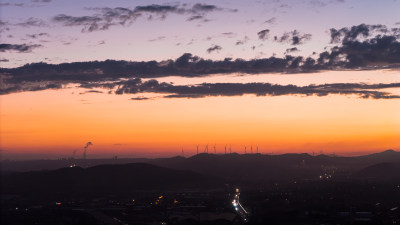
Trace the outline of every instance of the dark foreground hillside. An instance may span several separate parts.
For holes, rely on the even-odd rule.
[[[131,163],[133,164],[113,165],[102,165],[88,168],[74,167],[70,167],[49,171],[39,171],[16,173],[3,176],[2,183],[2,193],[11,194],[44,195],[48,196],[55,195],[73,196],[78,195],[109,194],[118,194],[129,193],[135,191],[160,191],[177,190],[187,188],[215,188],[223,186],[223,182],[218,178],[202,175],[195,172],[170,169],[143,163]]]
[[[8,172],[2,174],[1,193],[1,214],[2,224],[40,224],[44,225],[63,224],[169,224],[182,225],[195,224],[200,225],[223,224],[377,224],[400,224],[400,152],[386,151],[381,153],[358,157],[313,156],[306,154],[267,155],[253,154],[242,155],[236,154],[217,155],[211,154],[201,154],[188,158],[179,157],[150,160],[146,163],[137,163],[101,165],[84,168],[77,166],[58,169],[26,172]],[[239,199],[247,213],[244,217],[233,203]],[[240,199],[236,196],[240,189]]]

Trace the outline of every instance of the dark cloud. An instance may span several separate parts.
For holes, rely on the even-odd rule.
[[[266,40],[268,39],[268,35],[270,31],[269,29],[264,29],[266,30],[262,30],[257,33],[259,39],[262,40]]]
[[[104,93],[104,92],[96,90],[88,90],[90,91],[86,91],[86,93]]]
[[[90,32],[98,30],[105,30],[109,28],[112,24],[113,23],[104,22],[102,18],[95,16],[88,16],[76,17],[70,16],[63,14],[62,14],[55,16],[53,19],[53,21],[61,23],[65,26],[83,26],[82,31],[83,32],[88,31],[86,32]]]
[[[178,5],[163,5],[151,4],[153,5],[142,6],[138,6],[135,8],[135,12],[139,12],[158,13],[163,14],[171,12],[175,12],[182,13],[185,11],[183,9],[178,7]]]
[[[290,53],[299,51],[297,47],[292,47],[294,48],[290,48],[286,49],[285,53],[288,54],[286,53]]]
[[[122,26],[131,24],[141,17],[147,18],[148,20],[157,19],[165,19],[168,14],[185,14],[192,15],[186,20],[190,21],[203,19],[201,20],[206,21],[205,17],[208,13],[219,10],[224,10],[214,5],[201,4],[197,3],[191,7],[185,4],[181,4],[161,5],[155,4],[143,6],[138,6],[133,9],[120,7],[114,8],[110,8],[106,7],[102,8],[87,8],[90,10],[97,12],[93,15],[85,16],[73,16],[62,14],[53,17],[53,21],[64,25],[65,26],[82,26],[82,32],[89,32],[108,29],[112,26]]]
[[[130,98],[130,100],[134,100],[138,101],[145,100],[149,100],[152,98],[144,97],[133,97],[135,98]]]
[[[0,59],[0,62],[9,62],[9,60],[7,59]]]
[[[215,51],[220,52],[218,51],[222,50],[222,47],[218,45],[214,45],[212,46],[206,50],[208,52],[206,53],[211,53]]]
[[[349,41],[343,42],[342,46],[332,48],[331,52],[324,52],[320,54],[318,61],[319,64],[323,64],[330,67],[335,66],[347,68],[385,68],[398,67],[400,63],[400,43],[392,36],[381,36],[379,35],[374,38],[369,39],[362,42],[358,41]]]
[[[280,37],[276,36],[274,38],[275,41],[282,43],[289,43],[292,45],[296,45],[303,44],[308,41],[311,40],[311,34],[301,33],[299,31],[295,30],[294,31],[288,32],[286,32],[281,36]]]
[[[114,82],[112,86],[108,83],[110,89],[116,88],[114,94],[125,94],[154,93],[163,94],[165,98],[198,98],[214,96],[241,96],[247,94],[253,94],[259,96],[303,95],[308,96],[312,95],[319,96],[325,96],[331,94],[356,95],[362,98],[385,99],[400,98],[400,96],[379,90],[387,88],[400,88],[400,83],[382,84],[339,83],[329,84],[303,86],[289,85],[281,85],[266,83],[204,83],[196,85],[175,85],[163,82],[161,83],[156,80],[151,80],[143,82],[141,79],[136,78],[134,79]],[[103,84],[99,83],[93,83],[91,87],[100,87],[104,88]],[[133,100],[145,100],[148,98],[142,97],[137,98],[133,98]],[[81,87],[88,87],[84,85]]]
[[[4,44],[0,44],[0,52],[13,51],[19,52],[22,53],[30,52],[35,48],[43,46],[41,45],[35,44],[31,45],[23,44],[8,44],[2,43]]]
[[[383,25],[371,25],[362,24],[349,28],[342,28],[338,30],[334,29],[335,28],[330,29],[331,35],[331,43],[339,43],[340,45],[332,48],[330,52],[325,52],[321,53],[317,63],[332,66],[333,65],[346,68],[383,68],[387,67],[390,68],[399,66],[400,60],[400,44],[398,40],[400,38],[395,28],[389,29]]]
[[[217,10],[221,10],[222,9],[214,5],[210,5],[197,3],[198,4],[195,4],[192,8],[192,12],[197,13],[209,12]]]
[[[80,88],[97,88],[109,89],[109,93],[113,93],[118,95],[127,94],[139,94],[154,93],[162,95],[165,98],[200,98],[214,96],[240,96],[248,94],[252,94],[258,96],[276,96],[289,95],[312,96],[326,96],[331,94],[350,95],[355,95],[361,98],[384,99],[394,99],[400,98],[400,96],[384,91],[384,89],[391,88],[400,88],[400,83],[378,84],[350,83],[341,83],[301,86],[291,85],[282,85],[266,83],[205,83],[193,85],[174,85],[171,83],[162,82],[152,79],[147,81],[143,81],[139,78],[135,78],[115,81],[107,81],[81,82]],[[24,82],[13,85],[3,85],[0,91],[1,94],[5,94],[24,91],[37,91],[49,89],[59,89],[64,87],[60,82]],[[148,100],[153,98],[140,96],[131,98],[131,100]],[[86,92],[101,93],[97,90],[90,90]]]
[[[368,38],[373,32],[386,33],[389,31],[387,27],[383,25],[371,25],[361,24],[356,26],[352,26],[351,28],[345,27],[338,30],[334,28],[330,28],[331,41],[329,42],[334,43],[347,42],[359,40],[360,37]]]
[[[10,85],[10,84],[2,82],[0,82],[1,83],[2,83],[0,90],[0,95],[18,92],[33,91],[38,91],[52,89],[59,89],[63,88],[62,84],[54,82],[24,82]],[[1,78],[0,81],[2,80]]]

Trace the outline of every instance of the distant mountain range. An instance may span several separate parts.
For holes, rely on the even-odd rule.
[[[73,165],[77,165],[85,168],[99,165],[112,164],[146,163],[174,168],[179,168],[186,167],[190,169],[202,171],[201,167],[206,167],[205,170],[210,170],[215,166],[221,166],[221,164],[232,164],[233,167],[238,164],[247,163],[250,159],[250,166],[254,166],[253,163],[266,164],[273,166],[288,165],[296,166],[305,163],[309,167],[318,167],[322,165],[327,166],[333,165],[343,167],[347,169],[360,169],[367,166],[383,162],[393,162],[400,161],[400,153],[392,150],[361,156],[351,157],[320,155],[312,156],[306,153],[300,154],[285,154],[279,155],[257,154],[239,154],[235,153],[229,154],[211,154],[203,153],[187,158],[179,156],[170,158],[160,158],[156,159],[138,158],[104,159],[78,159],[38,160],[14,161],[6,160],[0,161],[0,165],[1,173],[22,172],[44,170],[51,170],[63,168]]]
[[[25,168],[38,162],[28,161],[26,165],[19,161],[14,165],[10,162],[2,162],[3,169],[2,180],[2,191],[9,194],[18,193],[71,193],[123,193],[138,190],[144,191],[153,190],[173,190],[189,188],[223,188],[225,183],[230,183],[246,185],[260,185],[275,182],[286,182],[316,180],[393,180],[400,181],[400,152],[389,150],[380,153],[356,157],[340,157],[323,155],[313,156],[306,154],[292,154],[274,155],[248,154],[242,155],[234,154],[219,155],[202,153],[189,158],[179,157],[155,159],[93,160],[54,160],[47,164],[44,160],[44,168],[49,165],[56,166],[55,162],[82,164],[91,165],[101,162],[109,165],[99,165],[83,168],[79,166],[67,167],[54,170],[41,170],[26,172],[4,172],[4,166],[8,169]]]
[[[225,178],[229,181],[246,183],[249,182],[261,183],[275,181],[283,181],[312,180],[327,177],[330,179],[344,179],[350,176],[356,178],[355,174],[367,167],[382,163],[400,163],[400,153],[392,150],[388,150],[383,152],[369,155],[354,157],[343,157],[322,155],[314,156],[307,154],[293,154],[273,155],[251,154],[240,155],[238,154],[216,155],[212,154],[201,154],[188,158],[178,157],[153,160],[148,163],[169,168],[189,170],[208,175],[212,175]]]

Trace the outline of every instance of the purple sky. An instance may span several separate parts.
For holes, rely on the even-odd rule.
[[[187,1],[172,2],[168,1],[90,1],[76,0],[62,1],[56,0],[32,1],[22,0],[8,1],[1,1],[1,43],[32,46],[28,51],[4,51],[0,53],[1,67],[17,67],[27,63],[40,62],[54,63],[114,59],[140,61],[174,59],[187,52],[208,59],[223,59],[227,57],[249,59],[274,56],[283,57],[287,49],[297,48],[290,55],[312,56],[313,52],[319,53],[329,46],[330,38],[329,29],[355,26],[363,23],[372,25],[381,24],[390,28],[399,27],[400,18],[397,14],[400,10],[400,1],[392,0],[382,0],[378,2],[374,0],[301,0],[239,1],[224,0],[211,2]],[[293,45],[290,40],[278,42],[273,39],[276,35],[278,39],[286,33],[295,31],[304,38],[298,45]],[[258,32],[268,30],[263,38],[259,37]]]

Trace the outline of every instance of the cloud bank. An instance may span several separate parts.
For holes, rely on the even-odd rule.
[[[141,82],[140,78],[148,78],[152,79],[170,76],[193,77],[199,77],[217,74],[243,73],[248,74],[271,73],[307,73],[331,70],[362,70],[395,69],[400,68],[400,29],[394,28],[390,29],[382,25],[369,25],[361,24],[357,26],[335,29],[330,29],[331,39],[331,46],[325,51],[312,57],[293,56],[289,53],[298,51],[297,47],[288,48],[283,57],[274,57],[254,59],[249,60],[226,58],[222,60],[213,60],[201,58],[190,53],[186,53],[175,59],[160,61],[120,61],[112,60],[55,64],[39,63],[32,63],[16,68],[0,68],[1,93],[6,94],[15,92],[61,88],[70,83],[80,84],[84,88],[91,84],[98,84],[103,88],[113,88],[117,85],[129,87],[129,90],[137,90],[126,83],[114,83],[124,80],[141,83],[139,88],[147,90],[151,83]],[[345,90],[331,87],[313,87],[307,89],[298,87],[292,89],[284,88],[290,94],[306,94],[325,95],[331,93],[341,94],[345,93],[356,94],[362,97],[383,98],[394,98],[394,96],[381,92],[376,92],[375,88],[368,86],[368,90],[358,90],[367,86],[362,86]],[[171,97],[194,96],[210,96],[214,95],[212,90],[223,89],[229,90],[232,84],[207,84],[196,86],[167,86],[174,89],[197,91],[188,93],[164,90],[158,83],[156,93],[168,93]],[[13,44],[0,44],[0,52],[10,51],[23,52],[29,52],[41,45]],[[253,84],[256,90],[264,90],[254,93],[243,91],[235,94],[275,95],[274,93],[286,93],[277,91],[277,86],[270,87],[266,84]],[[278,39],[296,45],[302,43],[306,35],[299,32],[294,31],[287,34],[288,38]],[[180,9],[153,5],[136,9],[144,12],[163,13]],[[208,12],[217,9],[209,5],[198,5],[189,9],[198,12]],[[207,49],[208,53],[221,50],[222,46],[214,45]],[[121,88],[115,93],[132,93],[126,88]],[[215,92],[215,95],[228,95],[229,92],[221,93]],[[237,90],[245,90],[238,83]],[[274,90],[274,92],[265,91],[267,87]],[[209,93],[202,93],[202,90],[209,90]]]

